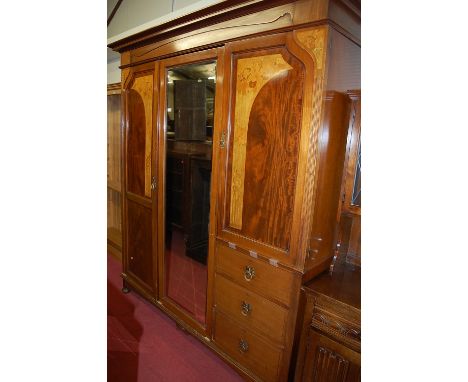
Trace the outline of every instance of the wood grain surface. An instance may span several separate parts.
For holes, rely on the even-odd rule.
[[[231,192],[230,215],[230,225],[235,228],[242,229],[242,218],[245,174],[246,149],[250,115],[253,104],[257,96],[267,82],[284,72],[292,69],[280,54],[273,54],[261,56],[244,58],[238,59],[237,66],[236,97],[234,124],[234,138],[232,160],[232,173]]]
[[[140,96],[143,103],[144,123],[145,138],[144,143],[144,195],[151,198],[151,155],[152,133],[152,114],[153,92],[153,74],[149,74],[142,76],[136,77],[132,87],[132,90],[136,91]]]
[[[128,270],[142,282],[149,290],[154,291],[154,284],[152,249],[151,216],[151,209],[144,207],[138,203],[127,199],[127,217],[128,221],[127,242]]]

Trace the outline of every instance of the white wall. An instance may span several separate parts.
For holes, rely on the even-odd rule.
[[[117,58],[119,59],[108,61],[107,64],[107,84],[111,84],[120,82],[121,80],[121,71],[119,68],[120,62],[120,58]]]
[[[111,13],[115,7],[118,1],[119,0],[107,0],[107,17],[108,19]]]
[[[159,18],[172,12],[172,0],[123,0],[107,29],[108,38],[115,36],[155,19]]]
[[[177,10],[178,10],[193,4],[197,2],[199,2],[199,0],[174,0],[174,11]]]

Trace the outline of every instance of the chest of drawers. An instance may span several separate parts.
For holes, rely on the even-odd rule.
[[[291,294],[298,289],[291,286],[300,282],[300,275],[291,270],[273,266],[264,259],[251,257],[238,248],[231,248],[225,243],[220,242],[217,246],[214,307],[215,324],[213,334],[213,339],[216,343],[227,355],[240,364],[246,366],[250,372],[254,374],[254,379],[272,381],[285,379],[279,375],[286,372],[279,367],[292,340],[288,334],[288,329],[295,317],[293,302],[297,299]]]

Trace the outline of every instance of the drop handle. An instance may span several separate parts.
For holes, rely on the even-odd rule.
[[[249,345],[247,341],[242,339],[239,342],[239,350],[243,353],[247,352],[249,349]]]
[[[241,313],[245,316],[249,315],[252,309],[252,308],[251,304],[247,303],[246,301],[242,301],[241,304]]]
[[[253,267],[249,266],[245,266],[244,271],[244,277],[246,281],[251,281],[255,276],[255,270]]]

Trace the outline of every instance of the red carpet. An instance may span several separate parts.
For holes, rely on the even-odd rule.
[[[120,278],[121,266],[117,260],[108,254],[108,382],[130,382],[179,381],[183,382],[212,381],[242,381],[241,377],[198,340],[176,328],[175,323],[160,311],[133,292],[126,295],[121,292],[122,283]]]

